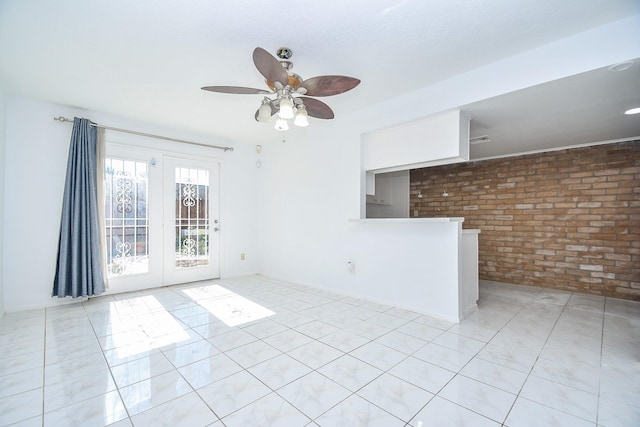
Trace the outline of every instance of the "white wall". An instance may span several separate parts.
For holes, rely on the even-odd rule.
[[[257,175],[254,148],[247,145],[235,144],[202,135],[185,133],[94,112],[81,110],[14,97],[6,97],[6,185],[3,199],[5,204],[2,269],[4,282],[4,303],[6,311],[16,311],[60,303],[58,299],[50,297],[55,269],[62,199],[71,129],[71,124],[56,122],[53,118],[61,115],[71,118],[75,116],[84,117],[105,125],[151,133],[216,145],[233,145],[236,151],[230,152],[202,148],[203,153],[220,158],[222,162],[221,187],[221,276],[226,277],[257,273],[257,255],[255,234],[257,234],[255,186]],[[107,133],[107,140],[145,146],[167,147],[171,143],[123,134]],[[247,253],[247,260],[240,261],[240,252]]]
[[[360,204],[360,154],[359,133],[354,132],[344,125],[344,121],[337,119],[331,122],[314,121],[301,133],[304,138],[291,136],[286,143],[273,143],[263,148],[262,174],[260,184],[260,222],[262,230],[260,234],[260,273],[303,283],[329,286],[334,282],[337,274],[342,278],[349,252],[348,218],[359,218]]]
[[[362,166],[361,134],[424,117],[494,96],[594,69],[640,56],[640,16],[636,16],[550,44],[472,71],[392,100],[349,115],[344,111],[336,111],[336,119],[330,122],[311,120],[310,126],[304,129],[304,138],[290,139],[287,143],[270,145],[265,151],[261,181],[261,211],[260,271],[271,276],[306,284],[316,285],[350,293],[354,292],[383,296],[385,284],[356,285],[356,280],[347,271],[346,262],[361,251],[367,251],[367,247],[358,243],[367,239],[354,239],[347,220],[362,217],[365,208],[364,173]],[[395,271],[398,282],[407,279],[402,271]],[[368,266],[356,265],[356,277],[361,269]],[[362,88],[368,84],[363,78]]]
[[[4,219],[5,193],[5,155],[5,130],[6,126],[5,113],[5,95],[0,91],[0,268],[3,268],[0,272],[0,322],[5,311],[4,298],[4,269],[3,264],[4,256],[3,252],[4,242],[4,233],[5,223]]]

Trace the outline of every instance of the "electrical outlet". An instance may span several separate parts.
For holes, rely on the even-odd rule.
[[[418,217],[419,215],[419,210],[414,210],[414,217]]]
[[[245,253],[241,253],[240,256],[240,260],[243,261],[245,260]]]

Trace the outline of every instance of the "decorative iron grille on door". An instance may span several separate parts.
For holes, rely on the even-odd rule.
[[[146,163],[137,161],[108,158],[105,162],[105,215],[107,255],[107,272],[110,277],[117,276],[144,273],[148,272],[149,223],[147,194],[148,186],[148,168]]]
[[[176,205],[175,218],[175,268],[184,268],[208,265],[210,261],[209,252],[209,171],[200,169],[176,167],[175,171]]]

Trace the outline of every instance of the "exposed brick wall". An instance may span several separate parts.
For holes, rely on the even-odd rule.
[[[634,141],[460,164],[412,170],[410,178],[410,216],[415,217],[465,217],[463,227],[482,229],[479,238],[479,270],[481,279],[517,284],[528,285],[640,300],[640,141]],[[445,188],[449,197],[441,196]],[[420,191],[424,198],[417,198]]]

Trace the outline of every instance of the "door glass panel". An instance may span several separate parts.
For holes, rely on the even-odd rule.
[[[149,228],[147,191],[148,187],[148,172],[147,163],[130,160],[126,160],[107,158],[105,162],[105,214],[107,257],[107,270],[109,277],[145,273],[149,272],[148,259],[148,249],[149,245],[148,236]]]
[[[175,267],[179,269],[209,265],[209,170],[177,167],[175,171],[175,216],[176,220],[175,227]]]

